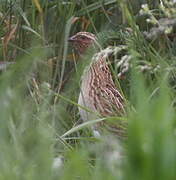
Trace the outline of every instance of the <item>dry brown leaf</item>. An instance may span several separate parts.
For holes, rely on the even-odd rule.
[[[12,29],[8,32],[7,32],[5,36],[1,38],[2,40],[3,47],[3,51],[4,57],[6,57],[7,49],[7,47],[11,39],[12,40],[14,37],[14,33],[15,35],[18,26],[18,22],[16,25],[15,23],[15,26],[11,28]]]
[[[82,31],[87,31],[88,27],[90,24],[91,23],[90,20],[89,20],[84,17],[82,17],[81,20],[82,22],[81,27]]]
[[[79,20],[81,18],[79,17],[73,17],[71,21],[71,24],[73,24]]]

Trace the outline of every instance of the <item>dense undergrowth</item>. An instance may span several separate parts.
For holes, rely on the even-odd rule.
[[[176,47],[176,21],[175,17],[176,7],[174,0],[137,0],[133,1],[127,0],[100,0],[96,1],[90,0],[14,0],[0,0],[0,35],[1,39],[0,46],[0,69],[3,69],[0,76],[0,179],[102,179],[154,179],[167,180],[176,178],[176,153],[175,130],[176,117],[175,110],[175,90],[176,82],[175,75]],[[112,64],[114,75],[119,82],[128,103],[128,113],[127,117],[128,125],[128,139],[120,144],[116,137],[105,137],[101,140],[94,138],[89,127],[92,122],[81,126],[78,112],[77,101],[79,90],[80,78],[85,65],[83,61],[79,62],[76,54],[68,42],[68,37],[80,31],[88,31],[96,34],[102,47],[112,45],[123,47],[116,59]],[[5,69],[3,65],[8,62],[14,62]],[[62,161],[62,165],[58,167],[57,161]]]

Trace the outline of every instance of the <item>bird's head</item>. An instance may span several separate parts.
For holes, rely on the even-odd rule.
[[[78,32],[78,33],[74,35],[68,39],[70,43],[71,42],[72,42],[74,47],[78,52],[79,54],[83,54],[87,49],[89,47],[97,42],[96,36],[94,34],[87,32]]]

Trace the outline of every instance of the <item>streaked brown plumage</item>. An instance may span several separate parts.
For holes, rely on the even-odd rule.
[[[92,112],[89,112],[81,108],[79,110],[81,117],[84,121],[96,119],[98,114],[103,117],[117,115],[121,115],[125,113],[124,106],[124,99],[114,84],[112,76],[110,70],[108,66],[107,61],[110,55],[114,54],[114,47],[109,47],[97,53],[92,57],[92,61],[89,67],[85,71],[82,78],[81,91],[79,97],[78,104],[90,110]],[[69,40],[74,43],[73,45],[80,55],[84,54],[87,48],[94,44],[98,44],[97,41],[96,36],[91,33],[85,32],[80,32],[73,36]],[[122,133],[119,127],[114,128],[112,125],[110,129],[117,129],[120,135]],[[103,125],[104,124],[103,120],[100,124]],[[93,128],[97,129],[99,125]]]

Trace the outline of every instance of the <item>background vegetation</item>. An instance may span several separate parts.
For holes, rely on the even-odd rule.
[[[136,179],[158,179],[163,180],[176,179],[176,152],[175,129],[176,120],[175,107],[175,82],[176,55],[175,51],[176,35],[176,21],[175,17],[176,11],[176,5],[174,0],[137,0],[133,1],[125,0],[74,0],[0,0],[0,67],[1,71],[0,77],[0,179],[85,179]],[[107,138],[100,140],[93,138],[88,124],[80,127],[80,120],[77,108],[77,98],[79,91],[79,80],[84,67],[84,62],[77,62],[78,58],[67,41],[68,37],[80,31],[88,31],[96,34],[103,47],[114,45],[124,47],[112,64],[116,76],[129,103],[128,108],[128,139],[120,145],[115,137]]]

